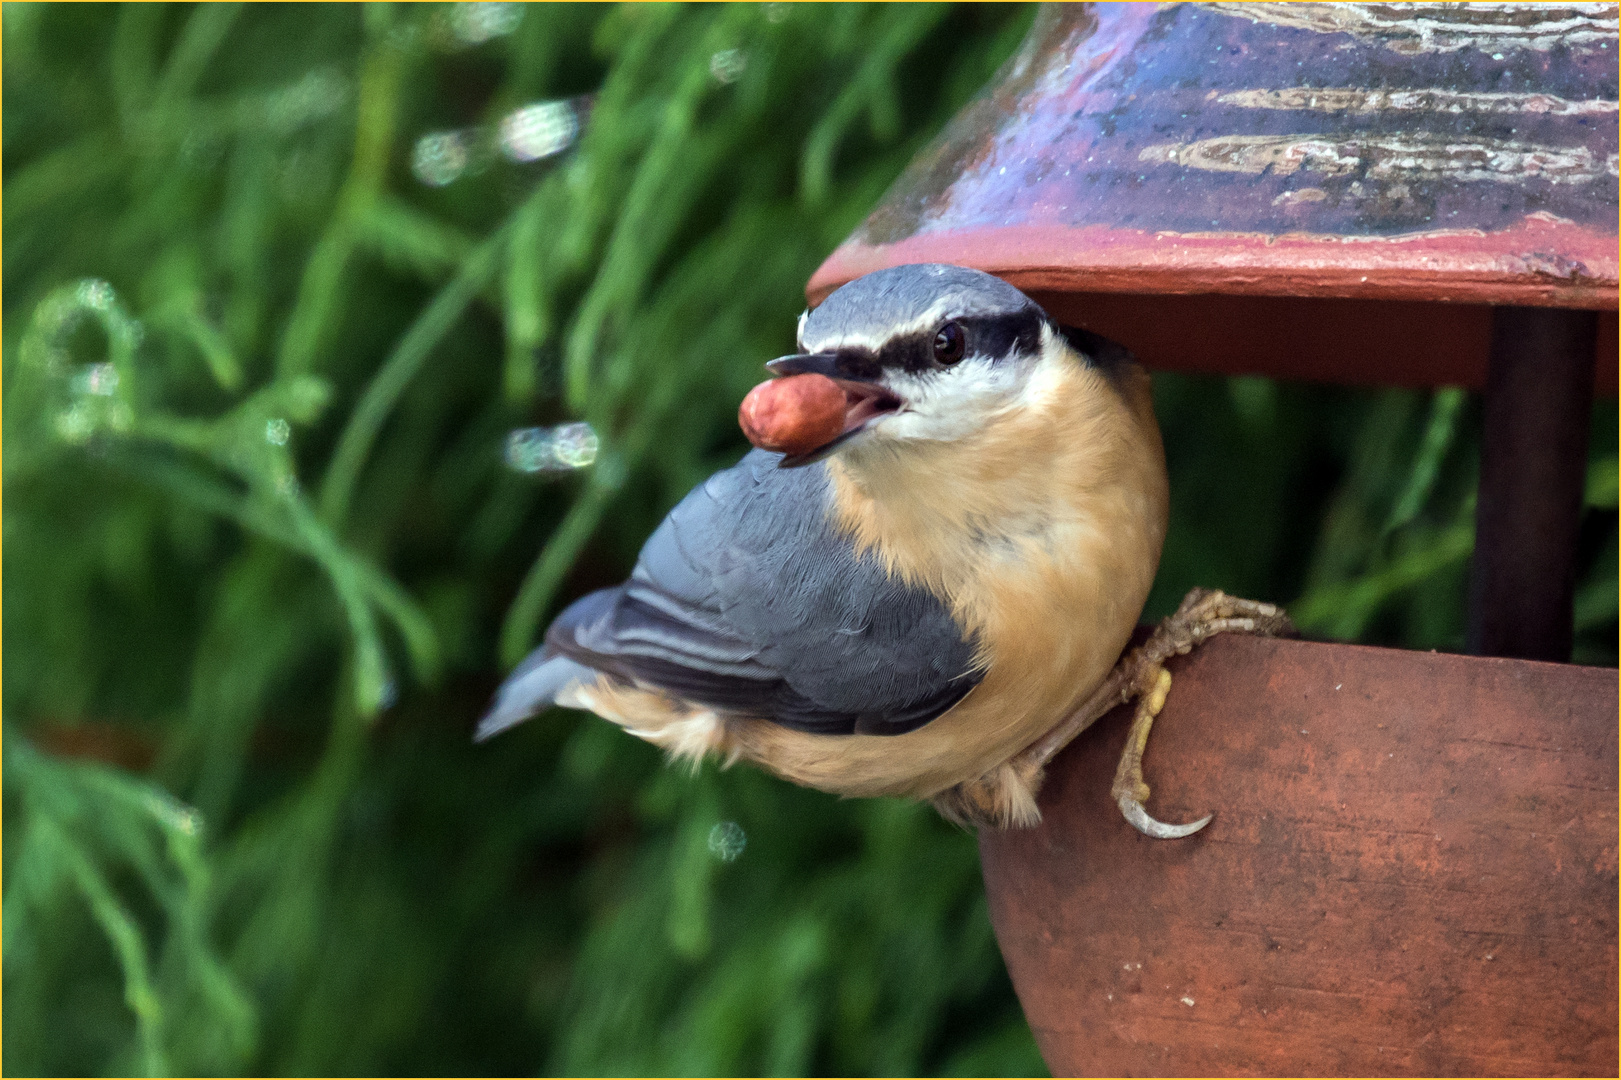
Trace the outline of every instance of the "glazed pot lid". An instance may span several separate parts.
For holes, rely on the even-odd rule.
[[[1486,331],[1468,331],[1494,303],[1615,311],[1617,300],[1617,6],[1612,4],[1226,4],[1044,6],[1021,48],[988,87],[913,161],[866,220],[814,275],[806,290],[813,302],[862,272],[904,263],[951,262],[995,272],[1082,322],[1137,323],[1161,311],[1140,298],[1181,296],[1185,315],[1268,317],[1266,298],[1361,301],[1322,308],[1354,325],[1373,303],[1408,308],[1407,322],[1422,322],[1438,302],[1459,307],[1440,321],[1475,342],[1438,370],[1305,376],[1416,383],[1479,382]],[[1612,316],[1599,335],[1613,361]],[[1250,298],[1250,307],[1219,304],[1216,298]]]

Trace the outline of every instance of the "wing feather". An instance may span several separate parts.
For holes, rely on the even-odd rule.
[[[828,520],[829,486],[823,465],[783,471],[775,466],[779,455],[757,450],[690,493],[648,540],[629,582],[576,601],[547,630],[546,656],[563,656],[614,677],[653,686],[705,706],[819,733],[897,734],[922,725],[949,708],[980,681],[972,646],[938,597],[890,578],[875,559],[859,554]]]

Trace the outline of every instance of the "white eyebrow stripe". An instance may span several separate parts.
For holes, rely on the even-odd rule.
[[[812,351],[844,347],[865,348],[877,353],[883,346],[896,339],[934,329],[936,325],[950,318],[963,317],[958,309],[958,301],[953,298],[933,304],[927,311],[907,322],[895,324],[885,329],[881,337],[857,331],[850,331],[818,342]]]
[[[817,352],[832,351],[842,348],[861,348],[877,353],[896,336],[897,332],[887,332],[881,338],[859,333],[849,333],[821,340],[814,343],[803,343],[806,352]]]

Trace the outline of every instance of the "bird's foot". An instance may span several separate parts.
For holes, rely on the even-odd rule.
[[[1183,655],[1209,638],[1224,632],[1239,632],[1263,636],[1274,636],[1292,631],[1293,627],[1283,609],[1273,604],[1230,596],[1220,591],[1195,588],[1187,594],[1176,612],[1162,621],[1146,643],[1132,653],[1151,655],[1156,663],[1175,655]]]
[[[1164,704],[1172,679],[1162,664],[1171,656],[1185,654],[1218,633],[1239,632],[1273,637],[1292,628],[1284,611],[1276,605],[1229,596],[1217,590],[1195,589],[1189,592],[1175,613],[1163,620],[1146,642],[1123,657],[1100,687],[1071,715],[1008,764],[1038,780],[1046,763],[1075,737],[1117,705],[1137,697],[1138,704],[1111,792],[1127,821],[1144,834],[1156,838],[1179,838],[1199,831],[1211,820],[1210,815],[1186,825],[1171,825],[1156,820],[1143,809],[1150,790],[1143,779],[1142,758],[1153,721]]]
[[[1163,706],[1172,682],[1171,674],[1158,664],[1143,668],[1139,680],[1138,703],[1110,792],[1127,821],[1145,835],[1160,839],[1172,839],[1188,836],[1200,830],[1213,819],[1210,814],[1186,825],[1173,825],[1157,820],[1143,806],[1151,792],[1143,777],[1142,758],[1153,721]]]

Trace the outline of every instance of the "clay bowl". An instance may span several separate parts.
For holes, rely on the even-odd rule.
[[[1128,718],[1118,709],[1056,759],[1040,801],[1045,823],[1032,831],[982,832],[980,845],[993,925],[1025,1012],[1053,1075],[1617,1075],[1617,672],[1610,669],[1226,636],[1171,664],[1176,682],[1148,746],[1149,810],[1169,822],[1217,813],[1207,830],[1184,841],[1151,841],[1126,826],[1107,795]]]

